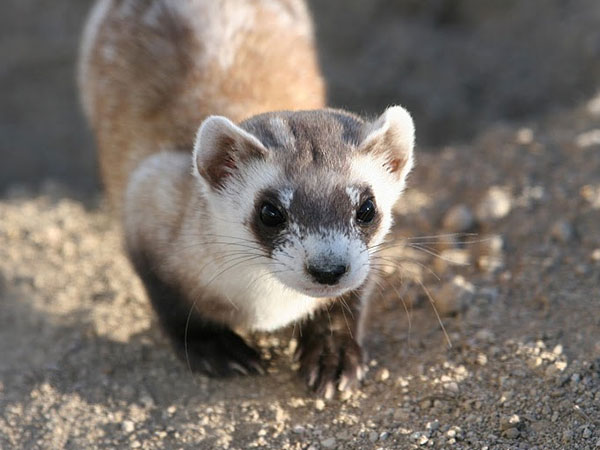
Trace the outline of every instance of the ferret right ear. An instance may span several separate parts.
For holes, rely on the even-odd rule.
[[[268,151],[258,139],[223,116],[210,116],[203,121],[198,131],[195,142],[193,156],[194,172],[208,182],[213,189],[217,190],[223,187],[227,178],[234,175],[240,164],[252,158],[264,158]]]
[[[366,125],[363,131],[364,136],[359,151],[382,157],[385,162],[384,166],[386,170],[397,178],[402,184],[413,165],[413,152],[415,136],[415,130],[412,118],[406,109],[400,106],[391,106],[377,120]]]

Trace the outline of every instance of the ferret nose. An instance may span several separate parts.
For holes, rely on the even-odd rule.
[[[318,266],[308,264],[307,269],[308,273],[312,276],[315,281],[321,284],[330,285],[335,285],[339,280],[348,270],[348,265],[336,265]]]

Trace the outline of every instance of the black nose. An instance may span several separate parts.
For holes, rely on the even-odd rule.
[[[343,265],[320,266],[308,265],[307,269],[308,273],[312,276],[315,281],[321,284],[329,285],[333,285],[337,283],[342,276],[347,272],[349,266]]]

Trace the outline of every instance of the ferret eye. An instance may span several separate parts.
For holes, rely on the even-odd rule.
[[[371,223],[375,217],[376,213],[376,208],[375,204],[371,198],[365,200],[358,209],[356,214],[357,222],[361,225],[367,225]]]
[[[260,219],[263,224],[269,227],[276,227],[281,225],[285,222],[285,218],[282,212],[274,205],[268,202],[264,202],[260,209]]]

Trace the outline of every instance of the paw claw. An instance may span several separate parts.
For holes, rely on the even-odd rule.
[[[187,357],[187,361],[193,372],[199,372],[211,377],[239,375],[264,374],[265,370],[263,366],[258,352],[246,344],[242,338],[229,329],[224,328],[217,331],[208,332],[188,341],[184,357]]]
[[[340,378],[338,385],[338,390],[341,392],[345,391],[348,387],[350,383],[350,382],[349,378],[345,375],[342,375]]]
[[[323,395],[325,398],[329,400],[332,399],[335,393],[335,388],[333,382],[328,382],[325,387]]]
[[[336,390],[341,392],[352,389],[358,379],[363,377],[361,348],[351,336],[342,334],[338,335],[334,334],[320,339],[307,339],[299,342],[300,355],[300,373],[305,379],[309,388],[329,400],[334,397]]]
[[[311,371],[308,378],[307,383],[309,387],[313,388],[315,387],[318,376],[318,368],[316,367],[311,370]]]

